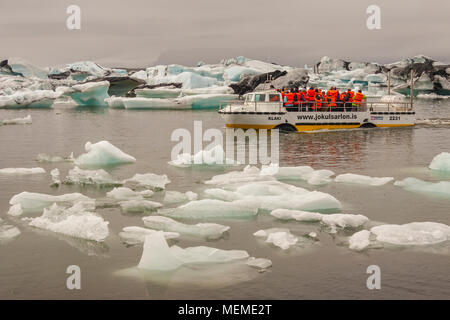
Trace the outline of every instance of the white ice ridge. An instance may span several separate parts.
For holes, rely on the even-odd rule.
[[[440,171],[450,172],[450,153],[446,152],[443,152],[436,156],[435,156],[429,166],[429,168],[433,170]]]
[[[56,92],[52,90],[39,90],[21,89],[23,90],[16,91],[9,95],[0,95],[0,108],[21,108],[26,107],[47,108],[49,107],[54,103],[52,102],[62,94],[60,92]]]
[[[306,181],[310,184],[314,185],[318,185],[325,184],[331,181],[330,177],[336,174],[332,171],[328,170],[315,170],[309,166],[285,167],[280,167],[276,164],[271,164],[268,166],[262,166],[260,174],[264,176],[272,176],[280,180],[302,180]]]
[[[146,236],[142,255],[139,263],[138,268],[149,270],[170,271],[185,265],[211,264],[211,265],[224,263],[228,263],[246,259],[250,257],[247,252],[242,250],[225,250],[203,246],[183,248],[176,246],[169,247],[164,237],[164,233],[160,231]]]
[[[37,167],[33,168],[6,168],[0,169],[0,174],[9,175],[19,175],[38,174],[44,173],[46,172],[43,168]]]
[[[177,155],[176,159],[167,163],[177,167],[205,166],[212,166],[217,165],[221,166],[228,165],[236,165],[238,164],[235,160],[226,158],[226,155],[221,145],[217,145],[217,146],[209,150],[202,150],[193,155],[185,153]]]
[[[366,216],[358,214],[323,214],[315,212],[310,212],[294,210],[282,209],[276,209],[271,212],[271,215],[278,219],[285,220],[294,220],[302,222],[319,222],[329,227],[332,233],[336,232],[338,228],[357,228],[361,227],[369,221],[369,220]]]
[[[42,216],[38,217],[32,219],[29,225],[37,228],[44,229],[54,232],[78,238],[100,242],[103,242],[109,234],[108,226],[109,222],[106,221],[101,217],[90,211],[91,207],[89,203],[86,207],[84,202],[79,202],[68,208],[66,208],[59,206],[55,203],[49,208],[45,208]]]
[[[188,191],[184,193],[176,191],[166,191],[165,194],[163,201],[166,203],[171,204],[184,202],[196,200],[198,199],[198,194],[191,191]]]
[[[96,143],[87,142],[85,145],[85,149],[87,153],[81,155],[75,159],[75,165],[82,167],[86,167],[91,166],[98,167],[119,164],[128,163],[132,163],[137,162],[135,158],[125,153],[107,141],[101,141]]]
[[[117,187],[112,190],[106,194],[107,197],[112,199],[119,200],[142,200],[145,198],[151,197],[153,195],[153,191],[149,190],[139,191],[133,191],[132,189],[124,187]]]
[[[266,238],[265,242],[275,245],[283,250],[287,250],[298,242],[298,238],[292,234],[290,232],[288,229],[273,228],[269,229],[256,231],[253,235],[257,237]]]
[[[32,124],[32,119],[31,115],[27,115],[29,116],[22,118],[6,119],[2,121],[0,121],[0,123],[2,123],[5,125],[24,124]]]
[[[154,233],[159,231],[146,228],[135,226],[128,227],[124,227],[119,234],[123,242],[129,245],[134,245],[144,243],[146,236]],[[166,240],[179,238],[180,234],[175,232],[164,232],[163,234]]]
[[[79,168],[76,166],[69,171],[66,177],[63,182],[64,184],[93,185],[102,187],[106,187],[119,186],[123,184],[113,179],[113,178],[110,174],[102,169],[94,170],[84,170]]]
[[[394,178],[392,177],[372,177],[368,176],[349,173],[345,173],[347,174],[341,174],[336,177],[334,181],[336,182],[357,184],[373,186],[381,186],[386,184],[394,180]]]
[[[205,218],[230,218],[251,217],[257,215],[258,211],[257,207],[254,202],[250,202],[246,200],[238,200],[229,202],[213,199],[204,199],[200,200],[196,200],[172,209],[160,210],[158,213],[176,218],[190,218],[194,219]]]
[[[338,210],[342,207],[340,202],[330,194],[316,191],[309,191],[303,188],[291,185],[278,181],[259,181],[255,182],[227,185],[223,188],[214,188],[205,190],[205,195],[210,198],[228,201],[239,201],[247,203],[247,205],[256,209],[269,210],[269,211],[280,208],[312,211],[317,210]]]
[[[151,173],[148,173],[144,174],[136,174],[132,177],[123,181],[123,183],[128,183],[135,184],[139,187],[143,187],[152,189],[157,190],[161,190],[165,189],[166,184],[170,183],[171,182],[167,176],[168,175],[159,175]]]
[[[381,244],[385,244],[397,246],[426,246],[433,245],[450,241],[450,226],[444,224],[432,222],[413,222],[401,225],[391,224],[380,225],[373,227],[369,230],[363,230],[356,233],[349,238],[349,248],[356,251],[361,251],[373,245]]]
[[[23,192],[12,197],[9,203],[12,207],[13,206],[19,203],[24,211],[39,211],[44,208],[48,207],[54,203],[61,204],[69,204],[73,205],[79,202],[90,202],[94,208],[95,206],[95,200],[83,195],[79,193],[64,194],[57,196],[38,193]]]
[[[0,244],[16,237],[21,234],[20,230],[16,227],[12,225],[7,224],[1,217],[0,220]]]
[[[36,161],[46,163],[46,162],[50,163],[57,162],[73,162],[74,160],[73,153],[72,153],[67,157],[64,158],[60,156],[50,156],[44,153],[39,153],[37,156]]]
[[[224,233],[230,229],[230,227],[214,223],[199,223],[194,225],[186,224],[179,222],[167,217],[159,216],[149,216],[143,218],[144,224],[148,228],[170,232],[175,232],[184,235],[203,238],[210,239],[218,239],[222,237]]]
[[[441,181],[434,183],[425,181],[410,177],[403,180],[394,182],[394,185],[401,187],[409,191],[419,192],[426,193],[439,196],[446,196],[446,197],[450,196],[450,181]]]
[[[133,200],[128,200],[119,202],[119,204],[122,210],[127,213],[145,213],[152,212],[161,207],[162,207],[162,204],[154,201],[145,200],[141,199],[131,199]]]

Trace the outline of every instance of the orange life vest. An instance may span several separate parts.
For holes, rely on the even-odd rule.
[[[331,107],[337,107],[336,100],[338,92],[337,90],[329,90],[327,93],[327,97],[329,102],[328,106]]]
[[[362,93],[358,92],[357,92],[354,97],[353,100],[356,104],[360,106],[364,96]]]
[[[316,94],[315,90],[311,89],[310,88],[307,92],[308,100],[310,101],[314,101],[315,99],[315,94]]]
[[[315,97],[315,103],[313,107],[313,109],[320,109],[322,106],[322,102],[323,98],[321,94],[319,93],[317,93]]]

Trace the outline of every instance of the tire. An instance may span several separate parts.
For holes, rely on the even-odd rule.
[[[367,123],[363,123],[360,127],[361,128],[374,128],[377,126],[372,123],[366,122]]]
[[[274,129],[279,129],[280,132],[295,132],[298,130],[291,124],[287,123],[283,123],[275,127]]]

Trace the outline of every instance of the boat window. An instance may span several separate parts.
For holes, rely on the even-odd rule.
[[[253,102],[254,100],[254,96],[255,95],[251,94],[247,96],[247,101],[249,102]]]
[[[265,94],[255,94],[255,101],[258,102],[265,102]]]
[[[269,97],[269,101],[272,102],[279,102],[280,100],[280,96],[277,94],[270,94]]]

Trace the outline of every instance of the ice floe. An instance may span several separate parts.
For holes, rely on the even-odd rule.
[[[55,168],[56,169],[51,170],[50,174],[52,179],[52,184],[50,185],[56,187],[59,186],[61,184],[60,175],[59,169]]]
[[[265,238],[265,242],[270,243],[282,249],[283,250],[287,250],[298,242],[298,238],[290,233],[288,229],[284,229],[272,228],[273,229],[261,230],[254,233],[254,236],[258,237]]]
[[[318,185],[325,184],[331,181],[330,177],[336,174],[330,170],[315,170],[311,167],[307,166],[287,167],[280,167],[276,164],[271,164],[268,166],[263,166],[261,169],[260,174],[264,176],[273,176],[280,180],[302,180],[306,181],[310,184],[314,185]]]
[[[151,197],[153,195],[153,191],[149,190],[139,191],[135,191],[129,188],[125,187],[117,187],[107,193],[107,197],[112,199],[119,200],[141,200],[145,198]]]
[[[44,163],[66,162],[72,162],[75,160],[72,152],[68,157],[54,156],[50,156],[44,153],[39,153],[37,156],[36,161]]]
[[[46,172],[43,168],[37,167],[33,168],[6,168],[0,169],[0,174],[9,175],[22,175],[37,174],[46,173]]]
[[[176,246],[169,247],[164,237],[163,232],[156,232],[145,237],[143,252],[139,263],[138,268],[149,270],[156,270],[165,271],[174,270],[184,265],[222,264],[247,259],[249,258],[248,252],[241,250],[225,250],[203,246],[183,248]]]
[[[358,184],[372,186],[381,186],[386,184],[394,180],[394,178],[392,177],[372,177],[368,176],[349,173],[345,173],[347,174],[341,174],[336,177],[334,181],[336,182],[345,183]]]
[[[213,240],[218,239],[222,237],[224,233],[230,229],[230,227],[214,223],[200,223],[193,225],[183,223],[179,222],[167,217],[161,216],[149,216],[143,218],[144,224],[148,228],[170,232],[175,232],[184,235],[209,239]]]
[[[135,158],[125,153],[107,141],[101,141],[96,143],[87,142],[85,145],[85,149],[87,153],[82,154],[75,159],[75,165],[82,167],[97,167],[120,164],[128,163],[132,163],[137,162]]]
[[[110,84],[108,81],[102,81],[100,82],[90,82],[82,84],[77,84],[71,87],[68,93],[77,104],[81,106],[105,106],[108,104],[104,101],[109,97],[108,91]]]
[[[8,215],[16,217],[21,215],[23,214],[23,210],[22,207],[20,203],[18,203],[16,204],[11,206],[8,211],[7,213]]]
[[[162,207],[162,204],[157,202],[153,201],[138,199],[131,199],[133,200],[128,200],[119,202],[119,204],[122,210],[127,213],[134,214],[143,214],[147,213],[152,212],[161,207]]]
[[[252,267],[262,270],[262,269],[266,269],[272,266],[272,261],[268,259],[263,258],[259,258],[251,257],[247,260],[246,264]]]
[[[71,208],[66,208],[59,206],[55,203],[49,208],[45,208],[42,216],[34,218],[30,221],[29,225],[38,228],[48,230],[54,232],[59,233],[78,238],[100,242],[104,241],[109,234],[108,226],[109,222],[106,221],[101,217],[92,212],[88,211],[84,203],[80,202],[74,204]]]
[[[196,200],[198,199],[198,194],[191,191],[188,191],[184,193],[176,191],[166,191],[164,197],[163,202],[170,204],[178,203]]]
[[[136,174],[132,177],[123,181],[123,183],[129,183],[137,185],[139,187],[143,187],[152,189],[157,190],[161,190],[165,189],[166,184],[170,183],[170,181],[167,175],[159,175],[151,173],[147,173],[145,174]]]
[[[435,156],[429,166],[429,168],[433,170],[440,171],[450,172],[450,153],[446,152],[443,152],[436,156]]]
[[[361,230],[361,231],[354,233],[349,239],[349,249],[357,251],[361,251],[367,248],[370,244],[370,238],[371,232],[367,230]]]
[[[3,243],[8,241],[20,235],[21,234],[20,230],[16,227],[12,225],[7,224],[4,220],[0,218],[0,243]]]
[[[51,90],[39,90],[21,89],[23,90],[16,91],[9,95],[0,95],[0,108],[50,108],[54,101],[62,94]]]
[[[131,226],[129,227],[124,227],[119,234],[123,242],[129,245],[134,245],[144,243],[145,237],[159,231],[141,227],[135,226]],[[179,238],[180,234],[175,232],[164,232],[163,235],[166,240]]]
[[[10,119],[6,119],[2,121],[0,121],[0,123],[3,123],[3,125],[10,125],[27,124],[32,124],[32,119],[31,115],[26,116],[28,117],[20,118]]]
[[[103,187],[108,187],[119,186],[123,184],[113,179],[113,178],[110,174],[102,169],[94,170],[84,170],[79,168],[76,166],[69,171],[66,177],[63,182],[64,184],[93,185]]]
[[[426,193],[439,196],[450,196],[450,181],[429,182],[414,178],[410,177],[403,180],[394,182],[394,185],[404,188],[406,190],[410,191]]]
[[[171,165],[178,167],[206,166],[217,166],[236,165],[237,163],[235,160],[226,158],[226,155],[221,145],[217,145],[217,146],[209,150],[202,150],[193,155],[185,153],[177,155],[177,159],[167,162]]]
[[[260,175],[260,169],[254,166],[247,165],[242,171],[234,171],[214,176],[209,180],[204,182],[205,184],[216,185],[225,185],[241,183],[247,182],[258,181],[265,181],[276,180],[275,178],[269,175]]]
[[[59,195],[58,196],[38,193],[23,192],[12,197],[9,203],[12,207],[13,206],[19,203],[24,211],[39,211],[55,203],[63,205],[64,204],[69,204],[73,205],[79,202],[90,202],[95,207],[95,200],[92,199],[79,193],[74,193]]]

